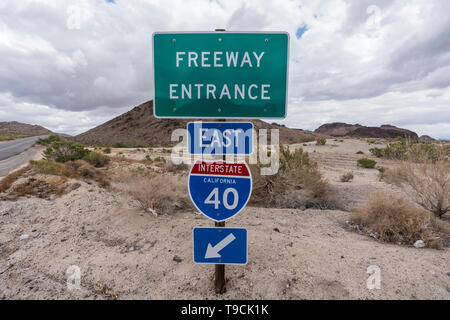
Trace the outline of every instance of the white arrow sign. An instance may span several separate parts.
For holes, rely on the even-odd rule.
[[[218,252],[220,251],[237,238],[231,233],[230,234],[213,247],[209,242],[205,255],[205,259],[212,258],[220,258],[221,256]]]

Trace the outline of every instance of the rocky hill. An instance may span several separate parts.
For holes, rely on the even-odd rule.
[[[13,121],[9,122],[0,122],[0,132],[18,133],[22,134],[33,135],[39,135],[52,134],[52,131],[49,130],[39,125],[33,125],[22,123],[16,121]]]
[[[168,146],[176,143],[170,141],[173,130],[186,127],[188,121],[195,121],[195,119],[161,119],[153,117],[153,101],[148,101],[117,117],[73,138],[82,143],[91,145],[112,146],[149,146],[153,147],[158,146]],[[250,120],[253,122],[255,129],[279,129],[281,143],[299,143],[313,140],[319,135],[314,133],[298,129],[293,129],[277,124],[271,124],[258,120]]]
[[[323,124],[313,132],[336,137],[350,136],[351,137],[374,138],[390,138],[403,137],[418,138],[418,135],[414,132],[406,129],[400,128],[390,125],[382,125],[379,127],[369,127],[357,124],[336,123]]]

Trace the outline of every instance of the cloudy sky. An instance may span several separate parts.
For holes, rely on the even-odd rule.
[[[267,0],[263,1],[249,0],[178,0],[1,0],[0,5],[0,121],[17,121],[41,125],[58,132],[77,134],[106,121],[152,98],[151,36],[154,31],[211,31],[217,28],[225,28],[230,31],[286,31],[290,33],[289,101],[287,118],[280,122],[292,127],[312,130],[324,123],[336,121],[369,125],[393,124],[438,138],[450,138],[450,0]]]

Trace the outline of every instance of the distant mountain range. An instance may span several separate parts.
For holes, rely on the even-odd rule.
[[[53,132],[39,125],[33,125],[22,123],[16,121],[12,121],[10,122],[0,122],[0,132],[4,132],[17,133],[31,135],[41,135],[52,134]]]
[[[171,137],[173,130],[180,128],[186,128],[188,121],[195,121],[195,119],[165,119],[155,118],[153,114],[153,101],[148,101],[119,116],[86,132],[74,137],[76,141],[86,144],[95,145],[122,146],[167,146],[176,144],[178,142],[172,142]],[[279,129],[280,142],[286,144],[300,143],[313,140],[322,135],[299,129],[292,129],[275,123],[271,124],[258,120],[250,120],[254,125],[255,129]]]
[[[379,127],[371,127],[365,126],[358,124],[350,124],[335,122],[336,123],[323,124],[313,132],[336,137],[342,137],[347,136],[351,137],[372,138],[392,138],[401,137],[418,138],[418,135],[414,132],[406,129],[400,128],[390,125],[382,125]]]
[[[131,110],[77,136],[73,137],[63,134],[59,135],[88,145],[134,147],[142,146],[159,147],[177,144],[171,140],[172,131],[179,128],[186,128],[187,123],[196,119],[163,119],[155,118],[153,114],[153,101],[147,101]],[[300,129],[294,129],[274,123],[270,124],[260,120],[250,120],[254,125],[255,129],[279,129],[280,143],[287,144],[301,143],[314,140],[319,137],[345,137],[343,136],[362,138],[391,138],[402,137],[419,138],[415,132],[390,125],[382,125],[378,127],[370,127],[357,124],[348,124],[339,122],[323,124],[313,132]],[[7,132],[34,135],[54,134],[53,132],[39,125],[32,125],[13,121],[11,122],[0,122],[0,132]],[[419,140],[426,142],[435,140],[428,136],[423,136]],[[211,119],[207,121],[215,121]]]

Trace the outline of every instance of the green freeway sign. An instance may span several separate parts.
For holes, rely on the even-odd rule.
[[[203,32],[201,33],[157,33],[153,34],[154,102],[154,116],[164,118],[283,118],[286,114],[288,66],[289,34],[281,32],[266,33],[230,32]]]

